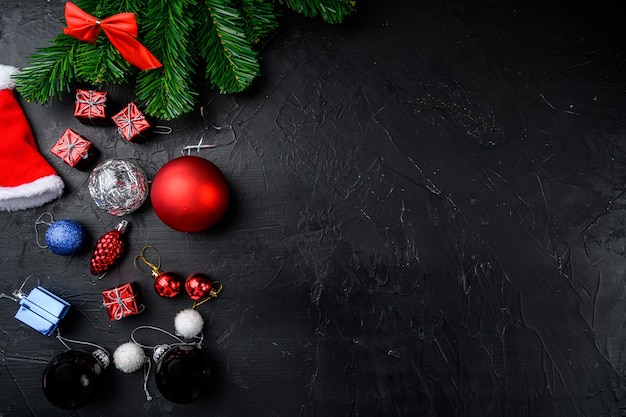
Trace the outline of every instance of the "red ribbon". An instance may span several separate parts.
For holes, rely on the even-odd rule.
[[[95,43],[101,28],[111,43],[125,60],[142,70],[158,68],[163,66],[156,57],[136,39],[138,35],[138,28],[134,14],[129,12],[121,13],[99,20],[85,12],[71,2],[66,2],[65,13],[66,22],[68,27],[63,29],[64,33],[77,39],[91,43]]]

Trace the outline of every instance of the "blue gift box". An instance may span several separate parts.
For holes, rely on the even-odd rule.
[[[39,286],[34,289],[25,297],[22,296],[19,301],[20,307],[14,317],[34,329],[47,336],[49,336],[57,329],[59,322],[67,313],[70,307],[70,304],[42,287]]]

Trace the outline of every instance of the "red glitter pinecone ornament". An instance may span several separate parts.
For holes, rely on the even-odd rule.
[[[124,243],[122,236],[125,231],[128,223],[125,219],[118,224],[116,228],[108,232],[98,239],[90,263],[90,270],[93,275],[97,275],[105,272],[121,258],[124,250]]]

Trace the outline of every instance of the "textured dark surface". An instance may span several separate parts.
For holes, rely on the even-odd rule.
[[[10,292],[29,276],[73,304],[72,312],[60,327],[66,337],[95,342],[112,351],[139,325],[154,325],[172,331],[175,312],[192,304],[187,299],[162,300],[153,292],[150,279],[135,272],[131,258],[147,244],[159,248],[165,268],[186,275],[200,270],[225,283],[220,297],[198,308],[206,320],[204,346],[217,368],[217,381],[201,400],[177,406],[159,395],[152,375],[148,386],[155,399],[145,401],[140,372],[128,376],[112,369],[107,378],[107,388],[95,403],[73,413],[53,409],[42,397],[40,378],[46,363],[64,348],[56,339],[44,337],[13,319],[16,304],[0,299],[0,416],[130,415],[215,416],[626,416],[625,357],[626,151],[626,82],[623,20],[617,12],[617,2],[397,1],[359,3],[359,11],[340,27],[287,13],[279,32],[263,47],[262,78],[242,95],[203,97],[205,121],[197,114],[168,123],[174,133],[139,144],[124,143],[112,128],[85,127],[72,118],[72,97],[51,107],[23,103],[42,152],[67,183],[64,197],[40,209],[0,214],[0,291]],[[92,140],[101,152],[99,161],[116,157],[136,159],[149,176],[203,135],[224,145],[199,153],[223,169],[234,197],[226,219],[209,232],[186,235],[164,227],[148,204],[129,216],[128,256],[100,282],[88,274],[89,250],[71,257],[60,257],[36,246],[34,222],[43,211],[84,224],[90,245],[119,221],[95,207],[87,191],[88,171],[74,171],[47,151],[68,126]],[[30,53],[60,32],[63,1],[0,1],[0,55],[2,63],[21,67]],[[101,291],[128,281],[138,282],[146,311],[110,324],[101,304]],[[121,104],[131,99],[123,87],[110,87],[110,95]],[[146,335],[147,343],[166,343],[164,336]],[[222,126],[219,135],[209,125]]]

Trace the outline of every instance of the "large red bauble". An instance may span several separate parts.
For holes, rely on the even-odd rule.
[[[205,230],[215,225],[223,216],[228,206],[229,200],[229,188],[223,173],[211,162],[203,158],[195,156],[182,156],[168,162],[158,171],[153,180],[150,194],[153,208],[162,222],[173,229],[183,232],[197,232]]]

